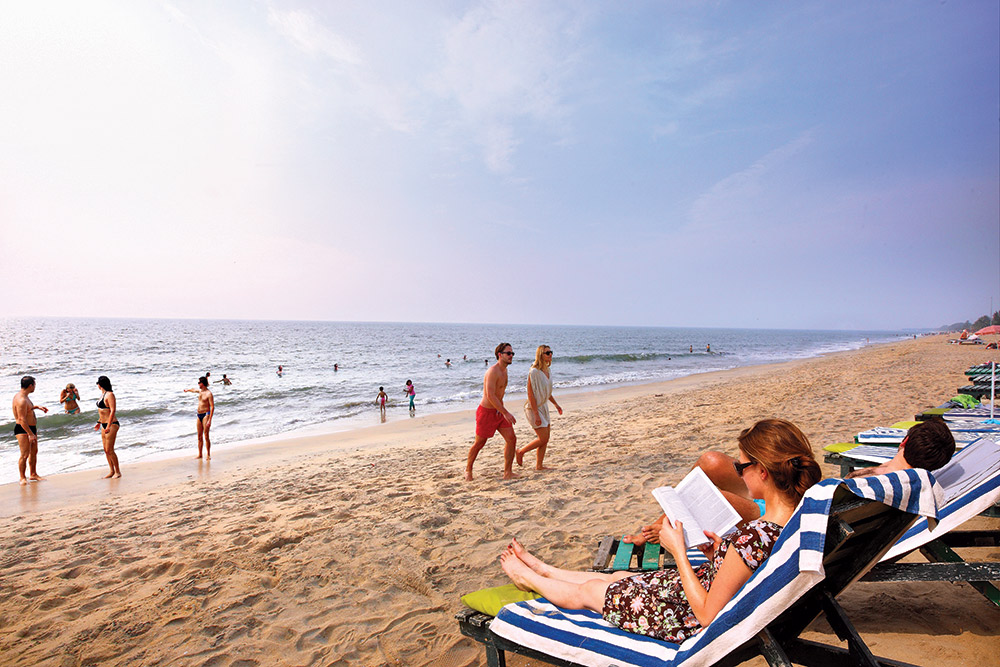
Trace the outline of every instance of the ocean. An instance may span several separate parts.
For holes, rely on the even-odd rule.
[[[523,402],[524,380],[539,343],[554,348],[552,371],[555,395],[631,384],[656,382],[692,374],[808,357],[913,336],[913,331],[830,331],[526,325],[45,318],[0,319],[0,390],[6,405],[0,415],[0,484],[17,481],[17,450],[10,402],[24,374],[36,377],[35,404],[49,407],[48,415],[38,411],[40,475],[106,467],[99,434],[95,432],[98,375],[108,375],[114,386],[121,429],[115,446],[124,472],[132,461],[195,454],[197,395],[183,392],[208,371],[214,383],[227,374],[233,385],[212,384],[217,409],[211,429],[213,447],[294,433],[332,432],[379,424],[380,418],[375,399],[381,385],[389,395],[388,418],[394,420],[473,407],[480,398],[484,369],[494,361],[493,350],[500,341],[512,343],[516,354],[511,368],[508,407],[518,416]],[[58,394],[71,381],[80,390],[82,414],[64,415]],[[407,378],[416,386],[416,412],[410,416],[403,390]]]

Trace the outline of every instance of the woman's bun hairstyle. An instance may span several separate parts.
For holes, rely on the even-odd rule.
[[[799,428],[790,422],[782,419],[765,419],[742,431],[738,438],[740,448],[749,459],[763,466],[770,474],[777,489],[797,502],[810,487],[820,480],[822,476],[820,468],[807,437]]]

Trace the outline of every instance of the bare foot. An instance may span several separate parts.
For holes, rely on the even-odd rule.
[[[531,569],[542,576],[546,576],[547,567],[546,564],[525,549],[516,538],[512,538],[509,548],[515,556]]]
[[[26,485],[28,484],[28,480],[27,479],[22,477],[19,481],[20,485]]]
[[[541,471],[548,470],[552,470],[553,468],[548,466],[538,465],[537,464],[535,469]]]
[[[465,476],[466,481],[472,481],[473,479],[473,475],[471,470],[467,470]]]
[[[523,453],[520,449],[516,449],[515,452],[515,456],[516,462],[518,466],[523,466]]]
[[[28,477],[30,481],[44,481],[45,478],[42,477],[37,474],[32,474]]]
[[[516,479],[520,477],[520,475],[516,474],[511,471],[506,471],[508,472],[505,472],[502,478],[505,480]]]
[[[114,477],[115,473],[114,472],[110,472],[109,474],[103,477],[103,479],[108,479]]]
[[[194,458],[198,459],[202,459],[203,457],[203,456],[199,454],[199,455]]]
[[[119,472],[117,472],[114,474],[114,478],[121,478],[122,476],[123,475]]]
[[[525,564],[510,551],[505,551],[500,557],[501,567],[515,585],[519,590],[529,591],[533,590],[527,581],[526,576],[531,570]]]

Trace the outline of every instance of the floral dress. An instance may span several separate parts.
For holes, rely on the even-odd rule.
[[[675,643],[681,643],[701,630],[701,626],[691,609],[677,570],[671,568],[641,574],[611,583],[606,592],[603,613],[605,620],[627,631]],[[741,522],[732,533],[723,540],[712,562],[704,564],[695,569],[699,582],[707,591],[730,546],[734,548],[752,572],[768,557],[781,530],[781,525],[759,519],[748,522]]]

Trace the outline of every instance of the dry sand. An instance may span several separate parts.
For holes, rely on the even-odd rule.
[[[936,336],[796,362],[698,376],[666,383],[559,397],[567,413],[554,418],[547,473],[530,470],[530,453],[519,481],[500,481],[502,441],[496,437],[480,454],[473,483],[463,482],[463,468],[473,429],[471,412],[433,416],[340,434],[218,451],[211,465],[183,459],[129,467],[119,482],[97,481],[98,471],[62,476],[28,487],[0,486],[0,660],[3,665],[482,665],[482,647],[459,634],[454,618],[462,593],[505,582],[495,557],[513,534],[544,558],[571,567],[586,567],[600,535],[633,529],[658,513],[650,489],[678,481],[703,449],[734,450],[737,431],[762,417],[779,416],[799,424],[817,447],[849,439],[859,430],[904,419],[953,395],[967,366],[990,358],[984,349],[948,345]],[[1000,611],[965,584],[854,584],[840,600],[876,654],[921,665],[995,664],[1000,645]],[[837,641],[827,625],[817,621],[807,638]],[[526,443],[531,430],[518,423],[519,442]]]

